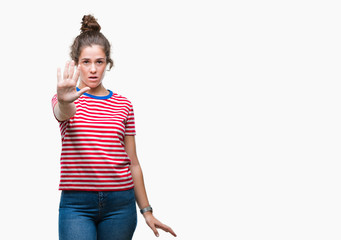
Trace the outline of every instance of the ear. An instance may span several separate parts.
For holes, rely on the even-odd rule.
[[[113,66],[110,68],[110,63],[107,63],[106,66],[106,71],[110,71]]]

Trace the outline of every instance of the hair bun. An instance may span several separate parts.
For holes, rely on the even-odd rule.
[[[97,19],[93,18],[95,17],[91,15],[84,15],[82,19],[81,33],[82,32],[90,31],[94,31],[99,32],[101,29],[100,25],[98,24]]]

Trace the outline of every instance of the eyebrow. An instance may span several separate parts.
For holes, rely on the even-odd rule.
[[[82,60],[90,60],[90,58],[81,58],[83,59],[79,59]],[[97,60],[105,60],[105,58],[96,58],[98,59],[94,59]]]

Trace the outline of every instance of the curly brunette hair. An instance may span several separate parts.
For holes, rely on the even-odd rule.
[[[91,15],[84,15],[82,19],[81,33],[75,38],[73,43],[71,46],[70,58],[77,64],[79,63],[79,58],[80,54],[84,47],[95,45],[98,45],[102,47],[105,53],[106,57],[106,63],[109,64],[109,69],[113,68],[114,63],[110,56],[111,50],[111,46],[109,42],[105,36],[100,32],[101,28],[96,19]]]

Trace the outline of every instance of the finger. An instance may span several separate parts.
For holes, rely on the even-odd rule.
[[[73,61],[71,61],[69,69],[68,78],[71,79],[73,78],[73,76],[75,69],[75,62]]]
[[[177,236],[173,230],[168,226],[164,224],[159,224],[161,225],[157,225],[157,227],[165,231],[166,232],[168,232],[172,234],[172,235],[176,237]]]
[[[67,61],[64,68],[63,78],[64,80],[68,78],[68,73],[69,65],[69,61]]]
[[[90,90],[90,87],[85,87],[81,89],[77,92],[78,97],[79,97],[84,93]]]
[[[170,232],[175,238],[177,236],[175,232],[170,228],[168,230],[169,234]]]
[[[61,69],[59,68],[57,68],[57,82],[60,82],[61,80]]]
[[[76,84],[78,80],[80,73],[80,65],[78,65],[78,66],[75,73],[73,77],[73,80],[75,83]]]
[[[152,230],[157,238],[158,236],[159,238],[159,234],[154,224],[151,224],[149,225]]]

